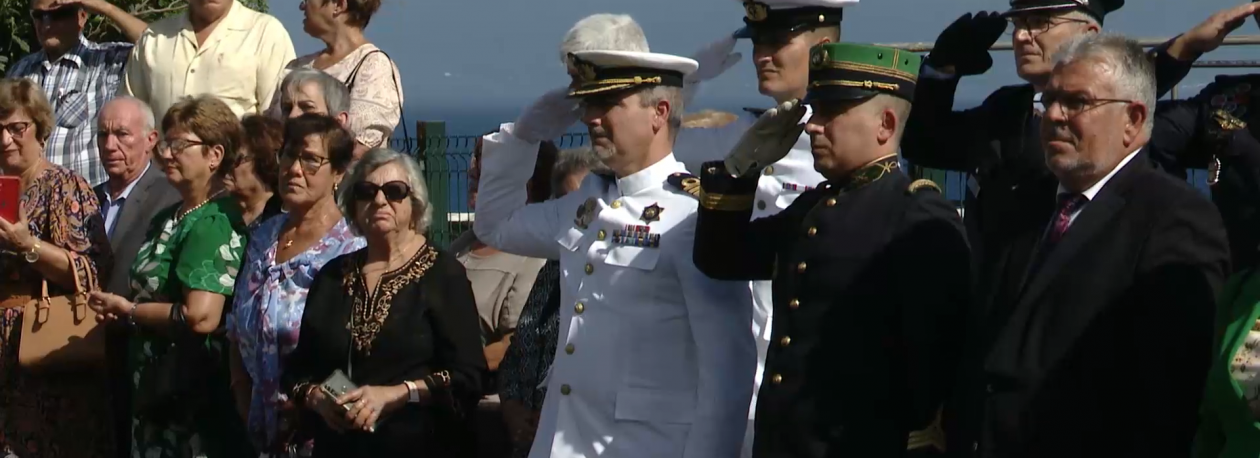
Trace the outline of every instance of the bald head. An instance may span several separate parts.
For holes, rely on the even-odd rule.
[[[151,151],[157,143],[158,135],[155,129],[155,119],[153,111],[144,101],[131,97],[121,96],[108,101],[98,114],[97,125],[97,141],[100,158],[108,176],[111,190],[116,188],[119,192],[132,182],[140,177],[149,161]]]

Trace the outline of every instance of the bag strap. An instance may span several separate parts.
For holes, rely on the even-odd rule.
[[[346,82],[347,88],[352,92],[356,83],[358,72],[369,56],[379,53],[385,56],[390,62],[390,69],[389,71],[399,103],[400,124],[404,132],[404,143],[407,153],[411,153],[412,145],[403,108],[403,102],[397,77],[394,71],[392,58],[386,53],[378,48],[367,53],[362,57],[348,76]],[[383,141],[384,145],[388,147],[388,136]]]

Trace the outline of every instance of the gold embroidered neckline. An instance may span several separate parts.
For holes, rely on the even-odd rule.
[[[431,246],[425,243],[408,262],[398,269],[383,273],[376,286],[375,291],[368,291],[364,275],[362,271],[366,250],[362,251],[347,267],[347,271],[342,284],[353,297],[351,320],[346,324],[351,334],[354,349],[365,354],[370,354],[372,344],[389,314],[393,297],[404,287],[423,277],[435,262],[438,252]]]

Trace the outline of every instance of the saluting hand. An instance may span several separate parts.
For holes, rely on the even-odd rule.
[[[991,68],[993,63],[989,50],[1007,28],[1007,21],[998,12],[981,12],[975,14],[969,13],[963,15],[951,24],[940,34],[928,59],[928,63],[936,70],[961,76],[983,74]]]
[[[1256,15],[1260,10],[1260,3],[1252,2],[1215,13],[1205,21],[1199,24],[1189,31],[1176,38],[1166,51],[1175,58],[1182,61],[1189,61],[1197,59],[1202,54],[1213,51],[1221,45],[1229,34],[1243,25],[1248,17]]]
[[[534,102],[522,113],[513,126],[513,133],[517,138],[531,142],[537,142],[554,139],[562,134],[579,119],[578,100],[568,97],[569,88],[560,88],[548,92]]]
[[[765,112],[744,134],[725,160],[726,171],[734,176],[742,176],[752,171],[758,172],[765,167],[779,161],[789,153],[799,138],[804,128],[802,121],[806,111],[805,105],[795,98]]]

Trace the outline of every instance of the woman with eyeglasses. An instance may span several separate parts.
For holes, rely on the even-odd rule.
[[[120,320],[134,324],[130,362],[135,384],[131,454],[148,458],[203,457],[241,457],[253,455],[240,418],[234,411],[228,373],[227,342],[221,324],[232,299],[236,276],[246,243],[246,232],[239,205],[222,191],[221,179],[229,172],[242,141],[241,122],[225,103],[210,95],[182,99],[169,109],[162,120],[163,141],[158,147],[156,161],[183,200],[157,214],[150,224],[147,240],[139,250],[130,271],[132,298],[101,292],[93,293],[89,304],[103,320]]]
[[[235,198],[241,209],[242,217],[250,233],[268,219],[281,213],[283,209],[281,197],[275,193],[279,182],[280,169],[278,162],[284,128],[284,123],[276,119],[260,115],[246,115],[241,121],[243,132],[243,140],[230,172],[224,175],[224,186],[226,191]]]
[[[0,208],[0,227],[0,457],[103,457],[113,453],[113,430],[103,420],[109,419],[109,398],[104,367],[44,375],[20,366],[18,356],[24,318],[23,306],[41,296],[44,280],[52,297],[82,291],[94,276],[97,284],[105,284],[113,261],[96,196],[84,178],[70,170],[47,162],[44,148],[54,125],[52,108],[39,87],[25,79],[0,79],[0,175],[20,178],[20,208]]]
[[[286,362],[285,383],[291,399],[305,410],[317,414],[321,420],[307,425],[314,437],[314,457],[387,457],[400,456],[459,457],[472,456],[459,442],[467,430],[466,418],[480,396],[480,382],[486,371],[473,293],[462,266],[452,255],[434,247],[425,236],[432,213],[422,173],[413,159],[389,149],[372,149],[352,167],[339,192],[337,200],[353,231],[366,237],[366,248],[332,259],[316,276],[308,297],[300,331],[301,341]]]
[[[335,257],[364,248],[366,241],[352,232],[336,202],[336,189],[353,157],[354,137],[333,118],[322,115],[303,115],[286,122],[284,132],[284,147],[280,156],[280,196],[289,212],[267,220],[252,232],[245,263],[238,280],[232,311],[228,318],[228,335],[234,343],[232,355],[232,380],[238,409],[246,419],[251,439],[263,452],[280,456],[305,444],[295,435],[297,412],[279,385],[285,369],[283,360],[298,345],[302,320],[312,281],[325,264]]]

